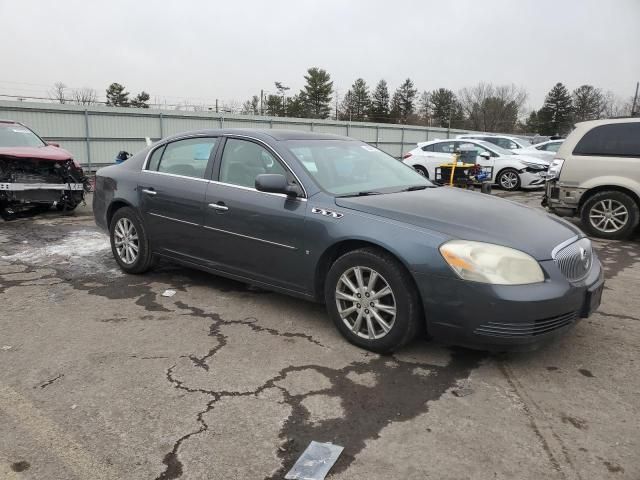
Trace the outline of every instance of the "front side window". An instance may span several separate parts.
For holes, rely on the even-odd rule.
[[[486,152],[490,154],[490,152],[483,147],[477,144],[473,143],[461,143],[459,147],[460,150],[475,150],[478,156],[479,155]]]
[[[274,157],[268,150],[256,143],[250,141],[231,138],[226,141],[221,162],[219,180],[221,182],[251,188],[255,188],[255,180],[258,175],[263,174],[279,174],[286,175],[287,171]]]
[[[19,124],[12,124],[0,123],[0,147],[42,147],[46,145],[38,136],[29,129]]]
[[[204,178],[207,165],[212,152],[217,142],[217,138],[194,138],[175,141],[154,151],[149,159],[148,170],[177,175],[196,178]]]
[[[587,132],[578,143],[574,149],[573,154],[578,155],[635,157],[640,158],[640,122],[634,122],[630,123],[616,123],[598,126]]]
[[[415,186],[433,186],[430,182],[412,168],[381,151],[371,146],[361,142],[344,140],[290,140],[285,143],[290,152],[297,158],[308,173],[318,184],[324,190],[335,195],[356,195],[361,192],[380,193],[388,193]]]

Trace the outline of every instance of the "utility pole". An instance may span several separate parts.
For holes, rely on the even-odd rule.
[[[338,111],[339,95],[338,91],[336,88],[335,95],[335,119],[337,122],[338,118]]]
[[[262,117],[263,113],[263,101],[264,93],[263,89],[261,89],[260,98],[260,114]]]
[[[215,112],[217,113],[219,112],[218,105],[218,99],[216,99],[215,104]]]
[[[633,117],[635,115],[637,102],[638,98],[638,94],[640,85],[640,82],[637,82],[636,87],[633,103],[632,102],[631,115]]]

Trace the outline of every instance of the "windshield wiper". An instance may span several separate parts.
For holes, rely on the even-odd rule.
[[[405,192],[421,190],[428,188],[432,188],[432,186],[430,185],[414,185],[416,186],[411,186],[406,188],[402,190],[401,191]]]
[[[385,192],[371,191],[359,191],[361,192],[357,192],[348,194],[338,195],[337,198],[344,198],[349,197],[362,196],[379,195],[384,193]]]

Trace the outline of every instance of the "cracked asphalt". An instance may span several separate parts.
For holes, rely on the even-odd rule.
[[[637,239],[628,242],[594,241],[606,269],[607,285],[600,311],[577,325],[566,337],[536,352],[498,355],[455,348],[420,339],[393,356],[380,356],[353,347],[340,337],[320,306],[166,263],[142,277],[121,274],[111,256],[107,237],[97,230],[87,207],[66,218],[51,213],[0,224],[0,479],[281,479],[311,440],[337,443],[345,450],[328,477],[332,479],[640,479],[640,378],[637,374],[640,348],[640,244]],[[541,193],[500,194],[536,207]],[[177,292],[172,298],[160,295],[169,287]]]

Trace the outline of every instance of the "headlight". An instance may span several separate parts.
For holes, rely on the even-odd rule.
[[[506,247],[487,243],[461,240],[453,240],[443,244],[439,249],[444,259],[461,278],[470,281],[500,285],[517,285],[544,282],[544,275],[538,262],[531,256],[521,251]]]
[[[548,179],[559,178],[560,174],[564,161],[564,159],[556,158],[554,158],[549,168],[547,173],[547,177]]]

